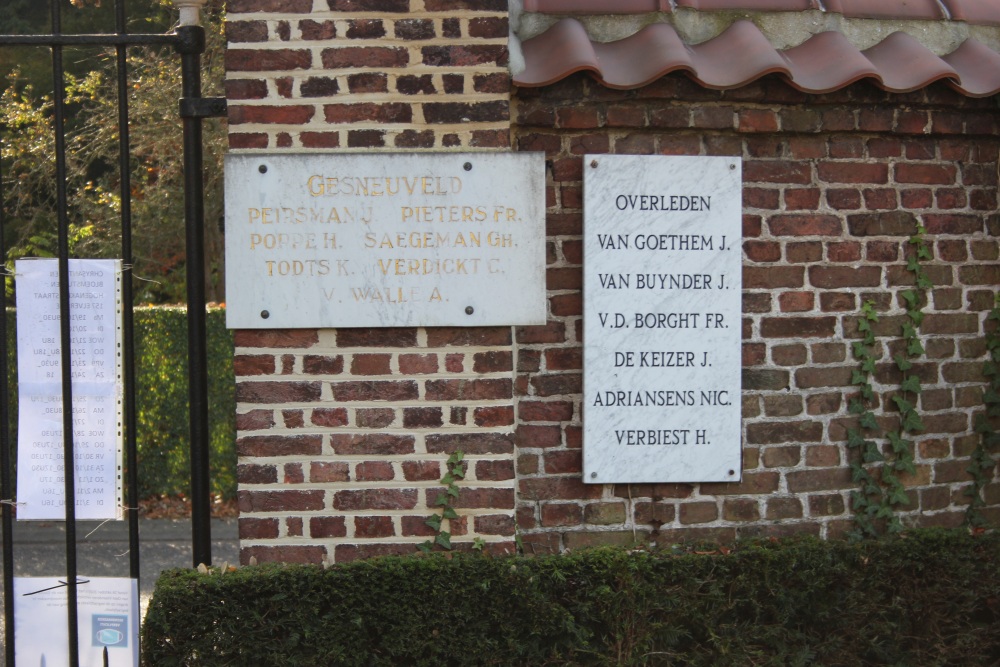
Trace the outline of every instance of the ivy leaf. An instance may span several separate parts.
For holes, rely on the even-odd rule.
[[[913,338],[915,339],[910,340],[907,346],[907,354],[911,356],[922,356],[925,352],[925,351],[919,339]]]
[[[464,459],[464,451],[458,450],[448,457],[447,463],[449,467],[462,462]]]
[[[855,385],[862,385],[867,383],[868,379],[867,375],[858,369],[853,369],[851,383]]]
[[[460,479],[465,479],[465,471],[464,467],[460,466],[456,466],[451,473],[455,478]]]
[[[447,489],[446,493],[450,496],[455,498],[459,498],[459,490],[456,485],[452,484]]]
[[[889,497],[890,504],[895,505],[909,505],[909,498],[904,487],[900,486],[893,490]]]
[[[898,369],[904,372],[909,371],[912,367],[912,363],[907,359],[900,354],[896,354],[893,358],[895,362]]]
[[[916,305],[917,299],[917,293],[913,290],[904,290],[901,294],[902,298],[906,301],[907,306],[911,308]],[[913,271],[915,266],[919,266],[915,263],[915,259],[911,257],[908,263],[908,270]]]
[[[869,375],[875,374],[875,361],[871,358],[867,359],[863,360],[861,367],[863,371]]]
[[[915,412],[906,412],[903,423],[903,430],[908,432],[923,431],[924,427],[920,418],[919,414]]]
[[[871,446],[866,449],[863,455],[863,459],[865,463],[871,463],[884,461],[884,457],[877,447]],[[869,442],[868,444],[875,444]]]
[[[920,327],[922,324],[924,317],[924,312],[917,310],[911,310],[907,312],[907,314],[913,322],[915,326]]]
[[[454,475],[450,472],[444,475],[440,481],[441,484],[447,486],[453,484],[455,481]]]
[[[450,550],[452,549],[450,538],[451,536],[449,532],[443,531],[436,536],[435,543],[441,546],[445,549]]]
[[[435,506],[447,506],[449,503],[448,499],[446,495],[442,493],[438,495],[435,501]]]
[[[455,520],[459,519],[459,516],[455,510],[451,507],[445,507],[442,515],[444,519]]]
[[[917,334],[915,327],[910,322],[904,322],[901,326],[902,333],[903,337],[908,339],[915,337]]]
[[[878,426],[876,419],[873,413],[868,412],[860,416],[859,424],[862,428],[867,429],[876,429]]]
[[[436,531],[439,531],[442,524],[442,516],[436,514],[431,516],[425,521],[425,525],[429,526]]]
[[[918,376],[908,376],[900,385],[901,391],[909,393],[920,394],[922,391],[920,380]]]
[[[418,549],[422,552],[426,554],[431,553],[433,547],[433,543],[428,540],[418,545]]]
[[[914,406],[900,394],[892,396],[892,400],[896,405],[901,412],[905,413],[913,410]]]

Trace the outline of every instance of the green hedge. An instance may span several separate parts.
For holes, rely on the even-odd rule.
[[[173,307],[148,307],[134,310],[136,377],[137,448],[139,464],[139,496],[188,494],[190,487],[187,367],[187,325],[185,309]],[[235,392],[233,372],[233,342],[231,332],[225,328],[225,311],[213,308],[207,315],[207,338],[211,491],[226,498],[236,497]],[[17,402],[16,393],[16,334],[15,315],[13,310],[7,312],[9,379],[12,395],[10,410],[12,425],[12,443],[16,443]]]
[[[331,567],[262,565],[229,572],[170,571],[158,580],[143,628],[143,661],[147,665],[626,665],[986,665],[1000,662],[1000,535],[971,536],[956,532],[923,531],[885,541],[853,544],[805,539],[743,543],[727,553],[592,551],[536,558],[469,556],[383,558]]]

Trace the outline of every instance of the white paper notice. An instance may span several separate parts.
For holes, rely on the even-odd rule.
[[[122,462],[120,330],[120,262],[116,260],[70,260],[70,329],[73,405],[76,519],[120,519],[122,500],[121,466]],[[19,415],[17,483],[18,520],[65,520],[65,498],[58,260],[19,260],[16,264]]]
[[[138,640],[139,603],[137,580],[125,578],[80,577],[77,584],[79,656],[81,667],[102,667],[104,648],[108,649],[109,664],[113,667],[136,667],[139,661]],[[51,667],[69,664],[67,620],[67,589],[62,579],[47,577],[16,577],[14,581],[15,609],[15,657],[18,665],[39,665]]]

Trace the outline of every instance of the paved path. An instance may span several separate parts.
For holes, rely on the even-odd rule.
[[[192,567],[191,520],[140,519],[140,603],[143,616],[158,575],[165,569]],[[77,552],[79,576],[129,576],[129,553],[127,522],[110,522],[82,521],[77,523]],[[63,522],[15,522],[13,533],[15,576],[65,576],[65,527]],[[211,523],[213,565],[219,566],[225,563],[238,564],[238,532],[236,519],[213,519]],[[3,614],[0,606],[0,647],[3,641]],[[0,665],[4,657],[0,651]]]
[[[140,593],[145,607],[159,573],[167,568],[192,568],[191,520],[147,519],[140,521]],[[129,576],[128,526],[126,522],[79,521],[77,525],[77,548],[78,571],[81,576]],[[59,576],[65,574],[65,526],[63,522],[15,522],[13,533],[15,576]],[[236,519],[213,519],[211,523],[213,565],[238,564],[238,535]]]

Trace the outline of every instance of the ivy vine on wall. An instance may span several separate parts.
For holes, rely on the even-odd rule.
[[[860,366],[853,372],[852,382],[860,392],[849,401],[849,412],[858,417],[857,427],[848,430],[848,448],[855,453],[851,458],[852,480],[861,487],[852,492],[852,508],[855,514],[854,539],[879,535],[879,526],[884,524],[889,532],[899,532],[903,527],[896,510],[908,504],[909,499],[901,474],[915,474],[914,444],[909,436],[924,429],[916,406],[922,389],[919,377],[913,370],[913,360],[925,354],[919,336],[927,292],[933,286],[922,263],[933,258],[924,236],[926,229],[918,225],[917,232],[908,240],[912,250],[908,253],[907,270],[914,278],[914,286],[900,294],[906,309],[906,318],[901,326],[899,351],[893,355],[893,362],[900,374],[900,382],[890,398],[899,412],[898,426],[886,434],[882,433],[873,409],[879,405],[872,382],[879,350],[873,327],[879,320],[872,301],[864,302],[858,324],[863,339],[854,343],[852,351]]]

